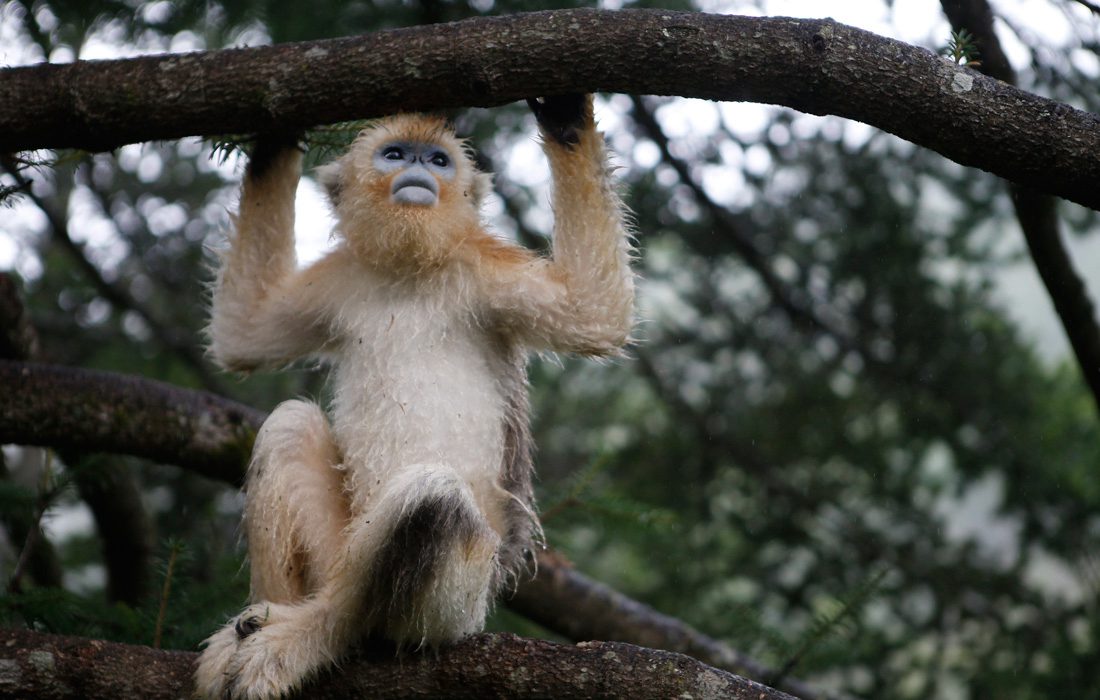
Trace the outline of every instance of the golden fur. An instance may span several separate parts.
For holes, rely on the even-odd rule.
[[[478,210],[489,177],[476,171],[461,142],[439,120],[405,114],[363,132],[345,156],[320,170],[336,211],[338,246],[320,261],[300,270],[294,258],[293,205],[302,156],[294,149],[281,150],[268,166],[245,177],[235,235],[219,266],[208,330],[211,354],[221,366],[234,370],[277,367],[305,355],[332,361],[333,401],[327,413],[307,401],[287,401],[272,412],[257,438],[247,480],[245,518],[252,578],[251,606],[208,639],[196,671],[196,687],[203,698],[277,698],[336,660],[360,637],[378,633],[406,646],[439,645],[479,630],[498,589],[515,581],[533,559],[531,548],[540,531],[534,511],[524,365],[529,349],[614,355],[626,341],[632,324],[633,285],[622,207],[609,182],[603,139],[594,126],[589,97],[579,143],[567,146],[545,139],[553,175],[555,223],[553,256],[543,258],[485,231]],[[390,200],[391,177],[375,170],[372,160],[382,145],[395,140],[439,144],[457,164],[453,179],[441,180],[435,207],[399,205]]]

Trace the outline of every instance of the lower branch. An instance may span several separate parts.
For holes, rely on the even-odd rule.
[[[680,620],[661,613],[577,572],[561,555],[551,551],[540,554],[538,572],[534,579],[523,582],[507,605],[514,611],[552,631],[574,640],[598,639],[623,642],[685,654],[714,667],[755,678],[769,678],[775,675],[774,670],[693,628]],[[780,689],[808,700],[827,696],[799,680],[787,678],[779,685]]]
[[[0,444],[19,444],[129,454],[179,466],[215,479],[240,483],[256,431],[265,417],[260,411],[208,393],[183,389],[161,382],[115,373],[35,363],[0,361]]]
[[[508,634],[479,634],[435,653],[395,654],[392,647],[378,646],[363,649],[341,664],[338,672],[327,672],[309,684],[298,696],[316,699],[357,697],[384,698],[481,698],[552,697],[557,699],[643,697],[737,698],[747,700],[786,700],[792,696],[677,654],[610,642],[593,642],[571,645],[524,639]],[[190,696],[192,667],[197,654],[11,629],[0,629],[0,696],[92,700],[131,697],[175,699]]]
[[[232,484],[240,483],[252,438],[265,417],[261,412],[211,394],[186,390],[139,377],[30,363],[0,361],[0,383],[6,390],[0,401],[0,444],[9,442],[109,452],[159,459]],[[548,629],[575,640],[608,639],[688,654],[716,667],[755,677],[766,677],[770,670],[724,644],[578,573],[559,554],[542,554],[537,578],[524,583],[508,605]],[[809,699],[821,696],[796,680],[786,680],[783,688]]]

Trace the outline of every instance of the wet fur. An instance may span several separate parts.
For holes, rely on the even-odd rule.
[[[337,216],[337,248],[319,261],[300,270],[293,252],[294,193],[300,174],[301,154],[286,141],[263,144],[245,179],[234,235],[220,262],[208,330],[211,354],[222,367],[239,371],[280,366],[300,357],[322,357],[333,364],[333,400],[327,414],[310,401],[287,401],[272,411],[257,438],[247,479],[244,526],[250,553],[252,604],[207,641],[196,671],[197,694],[211,698],[276,698],[292,691],[366,635],[384,635],[406,648],[440,645],[481,629],[494,597],[505,587],[514,587],[533,563],[532,549],[540,531],[535,512],[525,362],[530,349],[616,355],[632,328],[633,285],[622,209],[609,181],[602,136],[595,130],[588,97],[570,142],[545,142],[554,178],[555,237],[553,258],[544,258],[486,232],[478,211],[489,177],[475,170],[463,144],[438,120],[404,114],[364,132],[345,156],[319,171]],[[390,181],[370,165],[377,148],[395,139],[444,145],[458,166],[453,181],[442,180],[436,207],[399,206],[389,202]]]

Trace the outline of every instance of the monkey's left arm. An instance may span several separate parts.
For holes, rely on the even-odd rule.
[[[555,222],[552,260],[538,259],[502,272],[499,278],[503,280],[495,305],[505,326],[533,347],[595,355],[616,355],[629,338],[633,322],[634,283],[629,264],[631,251],[624,209],[612,183],[602,134],[596,130],[591,95],[570,95],[529,101],[539,122],[544,140],[543,147],[551,165]]]
[[[295,192],[300,178],[302,155],[295,140],[275,137],[260,137],[252,154],[242,187],[239,212],[234,218],[235,230],[230,238],[230,248],[222,254],[212,296],[211,319],[207,330],[212,358],[225,369],[248,371],[264,366],[278,366],[321,349],[330,336],[324,320],[324,301],[340,261],[331,255],[303,270],[297,270],[293,233]]]

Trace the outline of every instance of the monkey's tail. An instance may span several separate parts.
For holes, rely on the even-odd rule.
[[[381,544],[370,566],[367,602],[376,625],[386,637],[408,646],[436,646],[481,630],[491,602],[490,591],[501,540],[478,507],[467,482],[452,468],[441,463],[406,467],[387,479],[371,517],[380,523],[392,523],[392,532]]]

